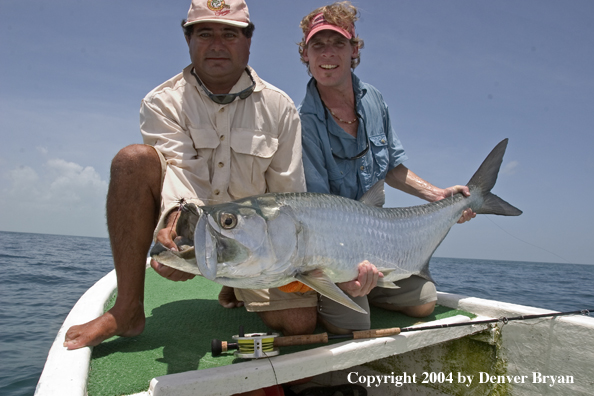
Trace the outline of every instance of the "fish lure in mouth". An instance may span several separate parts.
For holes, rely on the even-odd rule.
[[[189,249],[176,252],[153,248],[150,255],[157,261],[183,271],[202,275],[218,283],[233,287],[252,289],[279,287],[298,280],[319,293],[359,312],[365,312],[334,284],[357,278],[359,263],[367,259],[385,274],[377,285],[381,287],[395,287],[393,282],[415,275],[432,280],[429,271],[429,261],[435,250],[468,207],[478,214],[493,214],[518,217],[522,212],[490,192],[495,184],[507,144],[507,138],[494,148],[468,183],[470,197],[458,194],[439,201],[423,205],[403,208],[382,208],[385,200],[383,181],[378,182],[358,201],[330,194],[304,193],[273,193],[250,197],[222,204],[198,207],[192,204],[181,210],[177,230],[181,242],[194,241],[193,258]]]

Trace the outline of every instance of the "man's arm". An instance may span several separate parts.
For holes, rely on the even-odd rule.
[[[279,111],[278,136],[278,147],[265,174],[267,187],[268,192],[305,192],[305,179],[302,161],[301,124],[297,111],[291,101],[287,99]]]
[[[155,235],[155,239],[167,248],[177,251],[178,249],[174,242],[176,237],[177,211],[174,203],[181,197],[195,197],[196,193],[191,187],[190,181],[185,178],[186,170],[176,167],[175,164],[180,163],[186,158],[190,158],[196,154],[191,139],[179,124],[165,114],[157,107],[143,100],[140,113],[140,125],[144,143],[155,147],[163,154],[168,161],[168,167],[163,184],[161,194],[161,209],[169,213],[163,226]],[[194,278],[194,275],[180,271],[151,260],[151,267],[161,276],[174,281],[183,281]]]
[[[204,186],[205,182],[196,175],[200,174],[196,160],[197,152],[189,132],[180,125],[177,115],[168,108],[166,103],[152,103],[145,100],[142,101],[140,112],[140,128],[144,143],[152,146],[161,152],[167,161],[167,170],[163,183],[161,197],[161,211],[166,210],[173,206],[181,198],[198,198],[203,199],[200,189],[208,191]],[[163,106],[168,112],[158,106]]]

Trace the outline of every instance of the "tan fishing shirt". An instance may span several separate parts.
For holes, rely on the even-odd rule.
[[[213,204],[269,192],[301,192],[306,190],[301,157],[301,128],[299,116],[292,101],[284,92],[260,79],[250,67],[251,74],[257,84],[254,91],[247,99],[236,98],[232,103],[225,105],[216,104],[206,95],[192,74],[191,64],[179,74],[152,90],[142,101],[140,112],[140,128],[145,143],[154,147],[162,153],[167,163],[167,168],[163,184],[161,209],[166,214],[180,198],[197,198],[199,204]],[[239,92],[253,84],[245,71],[230,92]]]

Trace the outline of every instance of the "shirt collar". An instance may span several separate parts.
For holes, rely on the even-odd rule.
[[[245,89],[252,85],[252,81],[245,70],[231,90],[230,93],[240,92]],[[203,90],[199,85],[195,77],[191,73],[193,67],[190,63],[183,71],[184,79],[196,88],[200,94],[206,95]],[[261,80],[254,70],[249,66],[247,66],[256,84],[254,92],[259,92],[263,90],[265,86],[264,82]]]

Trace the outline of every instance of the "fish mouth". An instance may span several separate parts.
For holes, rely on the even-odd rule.
[[[208,279],[213,280],[216,278],[217,272],[217,261],[216,241],[212,235],[214,231],[208,220],[209,214],[203,213],[196,226],[194,237],[194,245],[197,250],[202,246],[204,247],[203,251],[196,255],[196,259],[198,267],[202,275]]]

